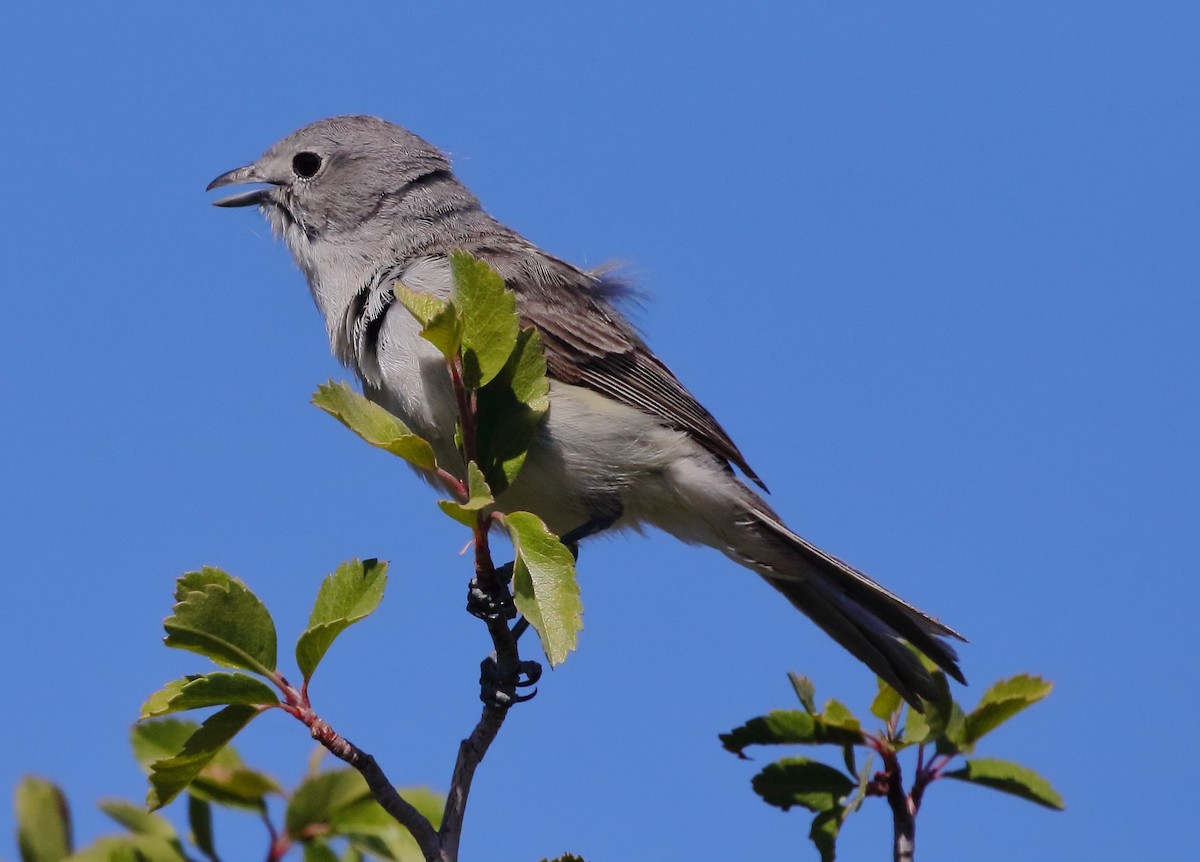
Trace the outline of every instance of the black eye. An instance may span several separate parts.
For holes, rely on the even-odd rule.
[[[301,178],[311,178],[318,172],[322,164],[322,160],[320,156],[313,152],[306,151],[301,152],[294,156],[292,163],[294,172]]]

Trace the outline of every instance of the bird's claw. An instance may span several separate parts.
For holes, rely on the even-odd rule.
[[[508,588],[508,583],[511,578],[512,563],[496,569],[492,587],[486,588],[480,584],[478,578],[472,578],[469,586],[466,609],[474,616],[484,621],[498,619],[511,620],[516,617],[517,611]]]
[[[542,673],[541,665],[537,661],[526,660],[513,663],[505,662],[509,667],[502,669],[496,657],[492,654],[481,663],[481,674],[480,679],[481,689],[480,698],[483,703],[496,709],[506,709],[515,704],[530,700],[538,693],[536,688],[527,693],[518,694],[517,689],[535,686]]]

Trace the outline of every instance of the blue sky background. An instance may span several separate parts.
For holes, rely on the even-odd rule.
[[[1058,683],[1052,698],[991,737],[981,753],[1023,761],[1049,777],[1069,804],[1065,814],[950,781],[931,788],[918,824],[921,860],[1186,858],[1194,852],[1196,674],[1199,264],[1200,11],[1194,3],[654,4],[638,3],[96,4],[10,4],[0,15],[2,356],[0,694],[7,730],[0,789],[33,772],[64,784],[83,840],[109,829],[96,799],[145,793],[124,739],[145,694],[204,662],[158,645],[175,576],[207,562],[245,578],[275,612],[285,649],[302,628],[320,578],[346,557],[375,555],[394,562],[382,610],[336,645],[313,683],[316,708],[403,783],[446,788],[457,742],[477,717],[475,670],[487,647],[482,627],[463,612],[465,537],[399,462],[367,447],[307,403],[317,382],[340,376],[301,278],[256,213],[214,210],[203,186],[302,124],[333,113],[370,112],[407,125],[444,148],[491,211],[555,254],[588,266],[618,258],[652,299],[635,316],[652,345],[728,428],[795,528],[966,633],[967,703],[998,677],[1036,671]],[[480,771],[468,815],[463,858],[534,860],[570,849],[592,860],[813,858],[805,813],[770,810],[748,788],[756,768],[721,751],[715,735],[766,709],[793,705],[785,671],[810,673],[819,689],[864,711],[875,682],[759,580],[715,554],[655,536],[594,542],[581,558],[586,624],[580,652],[544,680],[538,700],[515,711]],[[240,746],[252,762],[291,784],[312,747],[301,726],[281,715],[260,719]],[[848,824],[840,844],[844,859],[883,858],[891,835],[886,810],[878,801]],[[262,859],[266,840],[251,819],[230,815],[217,825],[227,859]],[[11,805],[0,807],[0,856],[15,857]]]

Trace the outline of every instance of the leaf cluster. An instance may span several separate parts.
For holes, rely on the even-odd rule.
[[[541,341],[535,330],[521,327],[514,296],[495,269],[465,253],[457,252],[450,257],[454,286],[452,297],[442,298],[397,284],[394,295],[421,325],[421,335],[440,352],[457,398],[459,413],[455,437],[457,448],[455,463],[440,463],[433,445],[412,431],[402,420],[359,394],[346,383],[325,383],[314,395],[312,401],[372,445],[397,455],[450,491],[453,498],[438,501],[443,513],[475,531],[476,547],[486,547],[486,535],[493,526],[503,527],[514,547],[513,584],[515,605],[537,632],[550,664],[560,664],[577,645],[583,614],[572,554],[537,516],[527,512],[497,513],[497,499],[514,481],[525,462],[534,435],[549,410],[549,383]]]
[[[745,760],[747,748],[754,745],[832,746],[840,750],[840,763],[833,765],[803,756],[785,757],[768,765],[752,778],[752,788],[766,802],[783,810],[799,806],[815,813],[809,835],[824,862],[834,860],[837,836],[845,820],[870,796],[904,800],[911,812],[918,810],[925,787],[935,779],[950,778],[996,789],[1056,810],[1064,807],[1062,799],[1049,783],[1034,771],[1010,761],[970,757],[981,738],[1050,693],[1053,685],[1037,676],[1021,674],[992,685],[968,713],[953,699],[945,675],[930,665],[939,696],[924,703],[924,714],[909,708],[897,691],[881,680],[868,712],[884,724],[877,730],[868,730],[846,706],[831,698],[820,711],[816,708],[815,687],[807,677],[789,674],[802,709],[778,710],[753,719],[719,737],[725,749]],[[903,791],[898,753],[914,747],[919,751],[911,791]],[[872,771],[877,757],[881,762],[879,771]]]

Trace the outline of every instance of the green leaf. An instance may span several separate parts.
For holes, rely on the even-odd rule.
[[[477,393],[477,449],[481,468],[494,494],[499,494],[512,483],[523,465],[529,447],[549,408],[549,385],[541,339],[533,329],[519,332],[516,346],[501,372]]]
[[[819,851],[821,862],[834,862],[836,855],[835,849],[837,836],[842,822],[843,812],[839,807],[818,813],[813,819],[809,835],[810,839]]]
[[[207,801],[200,799],[189,792],[187,801],[188,811],[188,820],[190,831],[190,840],[205,856],[214,862],[218,860],[213,834],[211,806]]]
[[[474,461],[470,461],[467,466],[469,499],[464,503],[460,503],[447,500],[439,500],[438,505],[451,517],[469,527],[475,527],[478,512],[494,503],[494,498],[481,470]]]
[[[1029,706],[1043,699],[1050,694],[1053,684],[1035,675],[1020,674],[1009,679],[997,682],[984,693],[975,709],[966,716],[965,742],[971,746],[983,736]]]
[[[323,841],[315,838],[304,843],[304,862],[339,862],[337,854]]]
[[[857,734],[857,741],[861,742],[861,725],[859,721],[847,707],[835,699],[829,699],[820,715],[826,723],[832,727],[839,728],[850,733]]]
[[[889,721],[894,714],[899,710],[902,704],[902,699],[899,692],[882,680],[877,678],[879,690],[870,707],[870,712],[876,717],[884,721]]]
[[[840,801],[855,788],[855,782],[840,771],[826,764],[803,757],[782,759],[767,766],[752,779],[752,787],[767,803],[787,810],[795,804],[816,812],[831,811],[839,807]]]
[[[969,759],[961,769],[943,773],[944,777],[975,783],[1020,797],[1052,809],[1061,810],[1066,808],[1062,798],[1045,779],[1032,770],[1012,762],[994,759]]]
[[[432,447],[422,438],[412,433],[404,423],[385,409],[352,390],[346,382],[330,382],[320,386],[312,398],[312,403],[336,418],[368,443],[397,455],[418,469],[433,470],[437,467]]]
[[[26,775],[17,786],[15,802],[19,851],[22,862],[58,862],[70,855],[72,847],[70,815],[66,797],[56,785],[44,779]]]
[[[725,749],[745,759],[744,749],[751,745],[784,744],[822,744],[851,745],[863,743],[862,731],[853,731],[827,723],[822,717],[795,710],[776,710],[766,716],[754,718],[727,734],[721,734],[719,738]]]
[[[234,736],[261,711],[256,707],[241,704],[226,707],[208,718],[186,741],[179,752],[168,758],[157,760],[150,764],[150,779],[151,787],[146,802],[152,811],[167,804],[196,778]]]
[[[903,743],[907,745],[924,743],[932,739],[932,731],[924,715],[911,708],[906,712],[903,736]]]
[[[298,787],[289,801],[285,816],[285,827],[288,835],[294,840],[301,840],[309,828],[315,826],[327,827],[336,815],[344,809],[365,798],[370,798],[370,791],[365,781],[357,771],[350,769],[334,769],[306,778]]]
[[[455,295],[462,312],[463,325],[462,344],[464,382],[472,389],[478,389],[493,379],[506,364],[516,345],[520,326],[516,312],[514,295],[505,289],[503,280],[497,272],[485,263],[464,252],[456,252],[451,255],[451,265],[455,286]]]
[[[371,855],[400,862],[424,862],[424,857],[412,836],[371,797],[366,797],[335,812],[330,822],[332,834],[348,837],[353,846]],[[425,788],[397,788],[400,795],[430,821],[436,830],[439,826],[445,798]]]
[[[504,516],[503,521],[508,530],[514,549],[513,581],[514,601],[518,609],[538,633],[547,658],[552,666],[563,663],[569,651],[576,648],[582,624],[582,609],[573,555],[536,515],[526,512],[517,512]]]
[[[335,638],[349,626],[365,618],[377,608],[382,598],[387,578],[387,564],[374,559],[362,561],[355,559],[342,564],[322,582],[306,628],[296,644],[296,660],[305,681],[309,680]]]
[[[937,753],[946,754],[970,753],[974,746],[966,740],[966,722],[964,713],[957,702],[953,702],[942,733],[937,739]]]
[[[857,774],[857,782],[853,796],[847,801],[845,810],[842,819],[859,809],[866,797],[867,790],[870,783],[873,768],[874,754],[870,754]]]
[[[442,300],[430,294],[413,290],[398,283],[394,289],[396,297],[421,325],[421,336],[434,345],[447,360],[451,360],[460,352],[463,334],[463,323],[462,316],[454,304]]]
[[[257,679],[244,674],[215,672],[203,675],[189,675],[171,682],[150,697],[143,706],[139,718],[143,719],[198,708],[236,704],[259,705],[273,705],[280,701],[269,686]]]
[[[102,837],[87,847],[68,857],[69,862],[187,862],[187,858],[177,844],[157,836],[136,834]]]
[[[117,799],[105,799],[98,802],[98,807],[115,821],[134,833],[155,836],[173,843],[179,850],[178,836],[173,825],[162,816],[146,811],[144,806]]]
[[[173,614],[164,621],[167,646],[197,652],[222,665],[244,669],[267,676],[274,672],[276,665],[276,635],[273,620],[264,605],[241,581],[215,568],[206,567],[200,571],[187,573],[178,579]]]
[[[788,677],[801,704],[805,711],[810,714],[816,714],[815,701],[815,685],[809,677],[789,672]]]
[[[237,763],[226,763],[225,753],[232,751],[227,747],[201,773],[192,783],[190,790],[199,797],[225,806],[261,812],[265,810],[266,796],[283,794],[281,788],[270,776],[241,764],[239,757]]]

